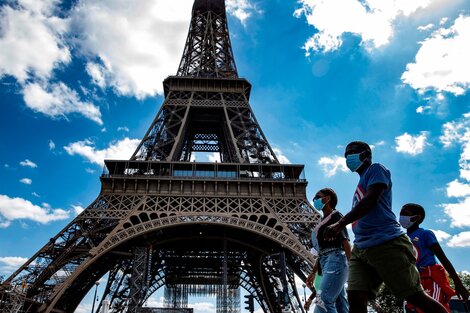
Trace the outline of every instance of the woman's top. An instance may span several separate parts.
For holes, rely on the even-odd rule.
[[[330,251],[339,249],[343,249],[343,240],[346,239],[349,241],[349,236],[347,231],[345,227],[333,240],[325,240],[324,234],[326,227],[333,224],[337,222],[342,218],[342,214],[334,209],[333,212],[326,217],[322,219],[320,223],[317,225],[312,234],[312,242],[314,247],[318,252],[320,256],[325,253]]]

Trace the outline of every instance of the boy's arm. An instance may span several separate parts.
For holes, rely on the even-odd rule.
[[[430,244],[429,248],[439,260],[454,282],[456,294],[458,295],[458,297],[464,301],[467,301],[469,297],[469,292],[464,286],[453,266],[445,254],[441,247],[439,243],[435,243],[431,245]]]
[[[359,219],[367,214],[378,202],[383,193],[386,189],[387,185],[382,183],[378,183],[368,187],[366,193],[365,197],[354,206],[349,213],[344,216],[337,222],[329,226],[325,230],[325,237],[330,239],[335,237],[345,226]]]

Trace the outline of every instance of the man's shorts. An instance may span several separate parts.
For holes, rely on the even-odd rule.
[[[420,281],[420,276],[416,266],[416,261],[413,250],[412,244],[407,236],[403,235],[374,247],[361,249],[354,246],[349,266],[348,291],[367,291],[374,298],[379,290],[381,284],[384,282],[398,298],[405,298],[423,290]]]

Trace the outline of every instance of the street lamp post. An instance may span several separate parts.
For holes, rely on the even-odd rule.
[[[97,295],[97,290],[98,286],[100,283],[101,282],[97,281],[95,283],[95,290],[93,300],[92,308],[91,313],[94,313],[95,301],[96,303]]]
[[[306,284],[302,284],[303,289],[304,293],[304,302],[306,302],[306,292],[305,287],[306,289]]]

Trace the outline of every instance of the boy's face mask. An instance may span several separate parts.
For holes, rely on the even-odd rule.
[[[403,228],[408,229],[415,224],[417,220],[413,221],[410,220],[418,215],[410,216],[400,215],[399,220],[399,222]]]

